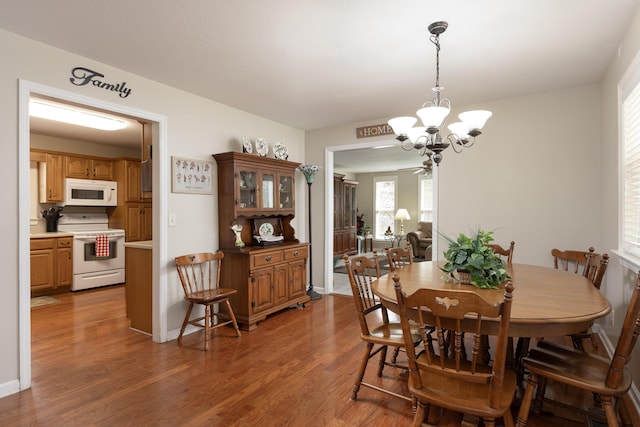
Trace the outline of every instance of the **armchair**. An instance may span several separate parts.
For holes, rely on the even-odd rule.
[[[418,222],[418,230],[407,233],[406,239],[411,245],[413,252],[413,258],[423,258],[426,260],[431,260],[432,254],[432,222]]]

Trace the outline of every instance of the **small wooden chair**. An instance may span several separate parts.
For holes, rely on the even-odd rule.
[[[178,346],[182,346],[182,339],[186,326],[190,324],[204,329],[205,333],[204,342],[205,351],[209,349],[209,336],[211,330],[230,324],[234,327],[236,336],[241,337],[239,328],[229,300],[230,297],[237,293],[235,289],[219,287],[221,267],[221,263],[224,256],[223,252],[219,251],[215,253],[200,253],[181,256],[175,258],[176,266],[186,299],[189,304],[177,342]],[[214,309],[214,304],[225,303],[229,319],[221,321]],[[194,304],[205,305],[205,315],[194,319],[190,318]]]
[[[517,427],[525,427],[533,398],[534,389],[538,386],[538,394],[536,398],[536,412],[541,409],[547,379],[591,392],[599,396],[609,426],[619,426],[613,399],[625,396],[632,384],[631,372],[625,366],[631,359],[631,355],[640,331],[640,273],[635,282],[634,289],[618,341],[613,358],[605,357],[577,350],[570,347],[541,340],[523,361],[524,366],[530,373],[517,418]]]
[[[384,248],[387,258],[389,267],[391,272],[395,271],[402,268],[407,265],[413,264],[413,255],[411,245],[407,243],[407,248],[396,247],[394,248]]]
[[[467,290],[420,288],[409,296],[403,291],[398,274],[393,274],[402,327],[405,334],[405,343],[409,364],[409,391],[418,400],[413,426],[421,426],[425,416],[427,406],[446,409],[482,418],[485,426],[495,426],[495,418],[503,418],[505,427],[513,427],[513,422],[510,407],[516,391],[516,376],[513,371],[505,369],[513,286],[511,282],[506,282],[503,302],[495,305],[488,302],[475,291]],[[419,330],[435,323],[439,352],[425,351],[417,355],[409,340],[409,317],[418,318]],[[483,320],[489,318],[500,318],[493,366],[483,365],[480,347],[480,334]],[[463,320],[473,325],[473,342],[472,361],[467,361],[462,356],[462,329],[461,324]],[[447,357],[444,340],[445,328],[454,331],[455,341],[455,352],[453,358]]]
[[[600,289],[609,261],[609,255],[607,254],[600,255],[595,253],[586,253],[587,261],[582,274],[589,279],[597,289]],[[591,342],[593,348],[598,348],[598,343],[590,327],[586,332],[570,334],[574,348],[578,350],[584,351],[583,340],[588,338]]]
[[[497,255],[503,256],[507,264],[511,264],[512,262],[513,255],[515,243],[514,241],[511,241],[510,245],[508,249],[506,249],[501,246],[497,244],[487,244],[486,246],[491,248]]]
[[[577,274],[581,270],[581,266],[583,270],[587,261],[587,256],[590,254],[595,254],[595,249],[591,246],[588,251],[570,250],[561,250],[554,247],[551,252],[555,269],[562,269],[566,271],[572,271]]]
[[[411,398],[363,381],[364,376],[369,360],[380,352],[380,356],[377,375],[381,378],[384,366],[400,367],[405,369],[408,367],[398,365],[395,360],[399,351],[395,351],[393,358],[389,363],[386,359],[388,347],[398,349],[405,346],[401,324],[390,322],[387,310],[373,293],[370,284],[380,276],[380,272],[376,250],[374,256],[370,258],[363,256],[356,256],[350,259],[347,255],[343,255],[361,328],[360,338],[367,344],[350,398],[352,400],[356,400],[360,387],[363,386],[409,401]],[[414,328],[409,333],[408,341],[416,344],[420,342],[419,332]]]

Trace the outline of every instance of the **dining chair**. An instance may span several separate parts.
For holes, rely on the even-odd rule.
[[[588,251],[551,249],[551,253],[554,259],[554,268],[568,271],[572,271],[577,274],[581,274],[589,279],[596,288],[600,289],[609,261],[609,255],[605,253],[602,255],[596,253],[594,248],[590,247]],[[599,347],[594,335],[591,330],[570,335],[574,348],[578,350],[584,350],[583,339],[590,339],[591,343],[594,348]]]
[[[583,273],[583,275],[589,279],[597,289],[600,289],[609,261],[609,255],[607,254],[600,255],[593,253],[587,253],[587,261]],[[591,328],[587,331],[570,335],[574,348],[578,350],[584,351],[583,339],[589,339],[593,348],[598,348],[598,344],[594,334]]]
[[[546,341],[540,341],[523,360],[524,366],[530,373],[517,418],[517,427],[526,426],[535,388],[538,387],[535,405],[536,412],[542,410],[546,381],[550,380],[591,392],[599,396],[609,427],[619,425],[614,403],[615,399],[619,399],[627,393],[632,383],[631,372],[626,366],[629,361],[640,331],[640,272],[635,280],[634,289],[612,359],[591,353],[577,350],[567,346]]]
[[[185,298],[189,303],[177,342],[178,346],[182,346],[182,337],[188,324],[204,329],[204,351],[209,350],[209,338],[211,330],[227,325],[233,325],[237,337],[242,336],[229,300],[238,291],[231,288],[219,288],[220,282],[221,263],[225,253],[219,251],[215,253],[199,253],[180,256],[175,258],[178,275],[181,282]],[[204,315],[190,320],[190,317],[194,304],[203,305],[205,310]],[[227,320],[220,318],[215,310],[215,304],[225,304]]]
[[[587,255],[596,253],[594,247],[589,247],[588,251],[570,250],[561,250],[554,247],[551,251],[553,258],[554,268],[558,269],[562,269],[566,271],[572,271],[577,274],[581,268],[584,269],[587,259]]]
[[[508,265],[512,263],[513,254],[515,243],[514,241],[511,241],[508,249],[503,248],[501,245],[495,244],[487,244],[486,246],[491,248],[495,254],[502,256],[505,260]]]
[[[411,244],[407,243],[407,248],[398,247],[392,248],[385,247],[384,249],[388,262],[389,267],[391,272],[398,270],[402,268],[407,265],[413,264],[413,254]]]
[[[364,376],[369,360],[377,354],[380,353],[377,376],[381,378],[385,365],[407,370],[407,366],[399,365],[396,361],[399,349],[406,346],[401,325],[397,322],[390,322],[387,310],[373,292],[371,286],[372,282],[381,276],[376,251],[374,251],[372,259],[365,256],[356,256],[349,259],[348,255],[343,256],[348,275],[361,329],[360,339],[366,343],[366,350],[362,359],[350,397],[351,400],[356,400],[361,385],[411,402],[411,398],[367,382],[363,381]],[[417,328],[409,328],[408,342],[412,342],[411,346],[419,344],[421,340]],[[394,354],[390,362],[386,360],[388,347],[394,348]]]
[[[476,291],[468,290],[420,288],[410,295],[403,292],[399,275],[394,273],[393,278],[401,322],[405,335],[405,343],[409,366],[409,391],[418,400],[413,426],[421,426],[425,416],[427,404],[432,408],[442,408],[482,418],[485,426],[495,426],[495,418],[502,418],[506,427],[514,426],[510,408],[516,389],[516,376],[513,371],[505,369],[513,286],[509,280],[506,284],[503,302],[496,304],[489,303]],[[436,325],[438,352],[431,351],[425,343],[426,350],[417,355],[410,341],[410,318],[417,318],[419,328]],[[499,318],[499,323],[493,364],[489,366],[483,363],[480,348],[480,332],[484,321]],[[467,361],[462,355],[462,320],[473,323],[473,348],[471,361]],[[454,331],[455,343],[454,357],[447,357],[444,340],[445,328]]]

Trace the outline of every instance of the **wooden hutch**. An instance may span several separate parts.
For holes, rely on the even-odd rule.
[[[306,305],[311,299],[307,294],[307,277],[308,243],[299,242],[291,225],[295,212],[295,171],[299,163],[236,152],[213,154],[217,163],[218,179],[218,208],[219,246],[225,255],[222,265],[221,286],[235,288],[238,292],[230,301],[238,322],[244,330],[252,330],[270,314],[296,304]],[[254,238],[256,224],[270,223],[276,236],[282,235],[284,239],[280,242],[265,242],[263,247]],[[234,233],[230,227],[235,224],[242,226],[241,237],[245,247],[236,247]]]
[[[353,254],[357,252],[357,204],[356,191],[358,182],[353,180],[345,179],[345,175],[335,173],[334,176],[334,236],[333,255]]]

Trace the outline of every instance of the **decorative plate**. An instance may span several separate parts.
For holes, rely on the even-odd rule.
[[[267,222],[266,222],[259,226],[259,232],[261,237],[266,237],[273,236],[274,230],[273,225]]]
[[[287,160],[288,158],[288,152],[287,147],[283,144],[279,142],[274,145],[273,150],[275,158],[282,160]]]
[[[246,153],[252,154],[253,152],[253,147],[250,140],[245,136],[243,136],[243,143],[242,141],[243,152]]]
[[[257,155],[258,154],[261,156],[267,156],[269,149],[269,147],[266,141],[262,138],[258,138],[255,143]]]

